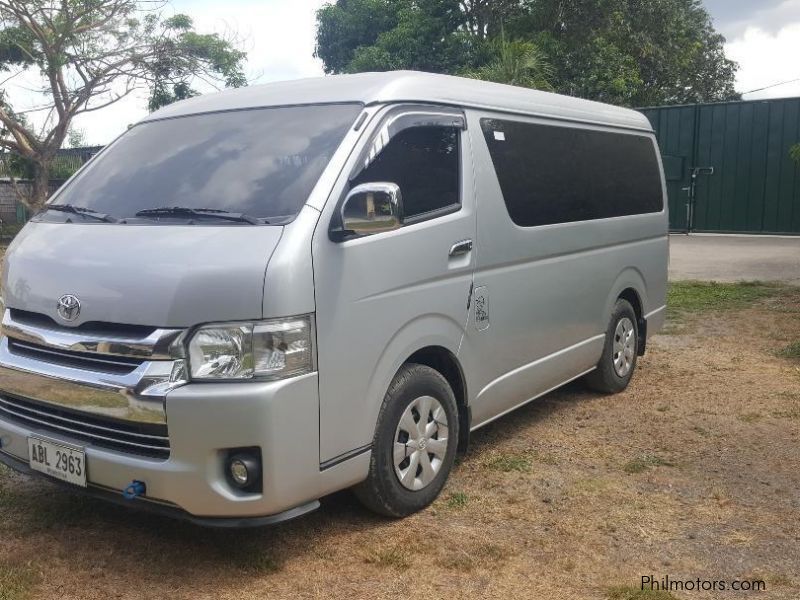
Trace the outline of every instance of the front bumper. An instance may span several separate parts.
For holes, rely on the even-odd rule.
[[[319,414],[317,373],[276,382],[220,383],[194,383],[169,391],[165,403],[171,451],[167,460],[137,456],[72,440],[68,436],[24,426],[13,421],[0,419],[0,453],[5,464],[24,471],[28,461],[27,437],[32,434],[85,447],[89,493],[103,497],[119,494],[134,480],[146,483],[146,496],[133,502],[158,511],[202,523],[229,526],[266,524],[314,510],[317,498],[358,483],[366,477],[370,455],[367,451],[329,468],[321,469],[319,458]],[[263,464],[263,491],[259,494],[245,494],[227,484],[223,468],[227,448],[261,447]]]
[[[319,508],[319,502],[315,501],[277,514],[264,517],[235,518],[215,517],[196,517],[173,505],[146,500],[133,501],[124,499],[119,492],[93,486],[86,488],[78,488],[62,481],[53,479],[54,483],[69,490],[116,504],[141,511],[186,521],[199,526],[219,528],[236,528],[259,527],[273,525],[296,518]],[[18,472],[28,475],[41,476],[40,472],[32,470],[27,463],[0,452],[0,463]]]

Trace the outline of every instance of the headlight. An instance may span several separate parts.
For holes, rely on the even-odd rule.
[[[245,323],[216,324],[202,327],[195,332],[188,345],[188,352],[192,379],[220,380],[244,380],[256,378],[280,379],[312,371],[312,330],[310,317],[295,318]]]

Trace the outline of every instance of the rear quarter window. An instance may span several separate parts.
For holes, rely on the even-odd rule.
[[[646,136],[496,119],[482,119],[481,124],[509,214],[515,224],[525,227],[592,220],[659,212],[663,210],[663,190],[655,144],[651,138]]]

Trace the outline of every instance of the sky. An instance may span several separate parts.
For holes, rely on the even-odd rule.
[[[315,12],[326,0],[172,0],[170,11],[189,14],[200,32],[236,33],[244,50],[248,52],[247,75],[253,84],[323,75],[321,62],[313,57],[315,30]],[[726,53],[740,64],[737,80],[737,91],[746,92],[800,77],[800,0],[705,0],[705,5],[712,16],[717,30],[727,37]],[[74,124],[75,129],[82,130],[87,144],[106,144],[146,114],[146,94],[129,97],[108,108],[79,117]],[[18,78],[6,85],[12,99],[18,105],[32,106],[38,101],[28,90],[36,85],[32,80]],[[745,99],[800,96],[800,81],[745,95]]]
[[[729,57],[739,63],[740,67],[737,79],[737,91],[746,92],[781,82],[800,79],[800,22],[800,0],[705,0],[705,5],[714,19],[716,29],[727,38],[726,52]],[[749,100],[776,97],[800,97],[800,80],[795,82],[743,96]]]

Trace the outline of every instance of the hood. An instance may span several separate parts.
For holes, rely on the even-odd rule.
[[[45,314],[61,325],[75,327],[88,322],[101,322],[169,328],[181,328],[209,322],[261,319],[266,266],[282,235],[283,228],[276,226],[198,226],[29,223],[12,243],[4,260],[3,289],[6,307]],[[65,294],[77,297],[81,305],[79,317],[68,323],[57,314],[57,303]]]

